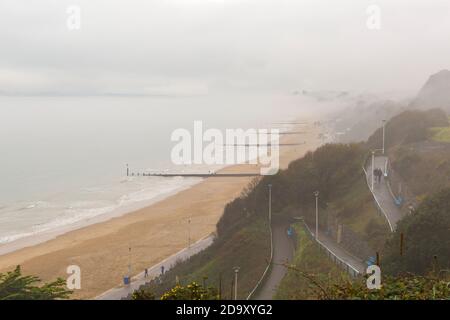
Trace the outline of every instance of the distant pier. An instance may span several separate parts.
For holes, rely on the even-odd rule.
[[[284,121],[286,122],[274,122],[271,124],[283,124],[281,125],[289,124],[304,125],[308,124],[306,123],[308,122],[298,122],[292,121],[294,122],[288,121]]]
[[[304,134],[307,132],[295,131],[289,131],[285,132],[280,132],[279,135],[293,135],[300,134]]]
[[[261,176],[261,174],[259,173],[129,173],[128,171],[128,176],[140,176],[147,177],[151,176],[164,177],[196,177],[205,178],[214,177],[218,178],[227,177],[254,177]]]
[[[270,144],[225,144],[222,146],[238,146],[253,147],[269,147],[273,145],[269,143]],[[279,146],[281,147],[284,146],[296,146],[305,144],[305,142],[301,143],[279,143],[274,145]]]

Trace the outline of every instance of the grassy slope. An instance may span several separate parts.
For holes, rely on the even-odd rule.
[[[205,281],[207,286],[218,288],[221,277],[222,289],[222,299],[229,299],[231,294],[231,284],[234,276],[233,267],[240,266],[239,279],[238,297],[244,299],[254,287],[265,269],[270,250],[269,235],[266,222],[261,219],[259,219],[250,223],[238,231],[231,234],[225,239],[220,240],[209,248],[193,257],[185,263],[180,263],[171,270],[166,273],[162,284],[153,283],[148,287],[158,296],[175,285],[177,275],[181,284],[185,285],[193,281],[195,281],[201,284]]]
[[[450,148],[445,148],[424,150],[411,146],[409,147],[400,147],[393,150],[390,154],[392,167],[401,178],[410,192],[416,196],[419,201],[423,199],[427,195],[437,192],[443,188],[450,185]]]
[[[447,127],[435,127],[430,129],[431,135],[431,139],[435,141],[440,142],[450,143],[450,126],[445,126]],[[450,122],[450,118],[449,116],[449,120]]]
[[[335,212],[337,215],[340,221],[364,239],[376,251],[380,250],[383,246],[385,241],[389,234],[389,226],[384,216],[378,212],[374,204],[373,198],[368,188],[364,177],[362,175],[348,191],[348,193],[341,198],[337,199],[330,204],[330,211]]]
[[[274,299],[293,300],[299,300],[314,299],[317,295],[318,287],[314,285],[312,281],[300,274],[305,273],[324,286],[341,278],[347,278],[344,272],[335,265],[317,245],[311,238],[301,223],[293,224],[297,238],[297,246],[293,260],[291,264],[295,269],[290,269],[280,284]]]

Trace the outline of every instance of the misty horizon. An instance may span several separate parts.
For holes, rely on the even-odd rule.
[[[84,1],[73,3],[68,1],[29,3],[5,0],[0,6],[0,40],[3,45],[0,54],[0,95],[36,95],[189,96],[231,92],[242,93],[289,93],[299,90],[315,91],[328,90],[359,92],[400,92],[409,95],[416,93],[432,73],[449,68],[450,44],[447,40],[450,29],[450,2],[436,0],[431,8],[426,1],[341,1],[339,7],[333,6],[331,1],[288,1],[155,0],[144,3],[116,1],[101,4]],[[368,29],[367,22],[371,14],[367,10],[372,4],[380,8],[380,29]],[[68,29],[67,22],[72,14],[66,10],[75,4],[80,10],[80,25],[78,29]]]

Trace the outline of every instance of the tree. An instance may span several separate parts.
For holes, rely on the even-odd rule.
[[[41,279],[35,276],[22,276],[20,266],[17,266],[14,271],[10,271],[5,274],[0,272],[0,300],[45,300],[68,299],[72,291],[66,289],[66,283],[64,279],[60,278],[53,282],[47,283],[41,286],[34,285],[42,281]]]
[[[170,290],[161,296],[161,300],[218,300],[218,294],[216,288],[205,288],[201,285],[195,282],[193,282],[185,286],[179,285],[179,284],[174,287]]]
[[[415,212],[403,218],[398,224],[395,232],[387,243],[385,257],[383,260],[383,269],[392,274],[398,274],[404,272],[410,272],[423,275],[433,270],[448,269],[450,266],[450,188],[447,188],[434,195],[427,197]],[[404,237],[404,246],[402,252],[400,256],[400,239],[402,233]]]
[[[141,289],[134,291],[131,297],[132,300],[155,300],[155,295],[149,290],[144,289]]]
[[[383,277],[381,289],[368,289],[365,280],[352,282],[348,281],[330,286],[326,291],[326,295],[319,293],[319,299],[336,299],[340,300],[344,299],[359,300],[446,300],[450,299],[450,281],[444,280],[433,277],[425,277],[408,274],[400,277]]]

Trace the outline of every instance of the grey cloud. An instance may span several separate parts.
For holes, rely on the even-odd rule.
[[[212,90],[289,91],[296,88],[376,91],[385,90],[417,90],[430,73],[449,67],[450,45],[450,2],[443,0],[430,2],[425,0],[377,1],[381,9],[382,27],[378,32],[366,29],[366,7],[374,1],[356,0],[333,1],[329,0],[203,0],[99,1],[3,0],[0,6],[0,92],[16,94],[46,93],[51,94],[103,94],[107,93],[152,94],[203,94]],[[82,11],[81,30],[69,31],[66,27],[66,7],[74,4],[79,5]]]

